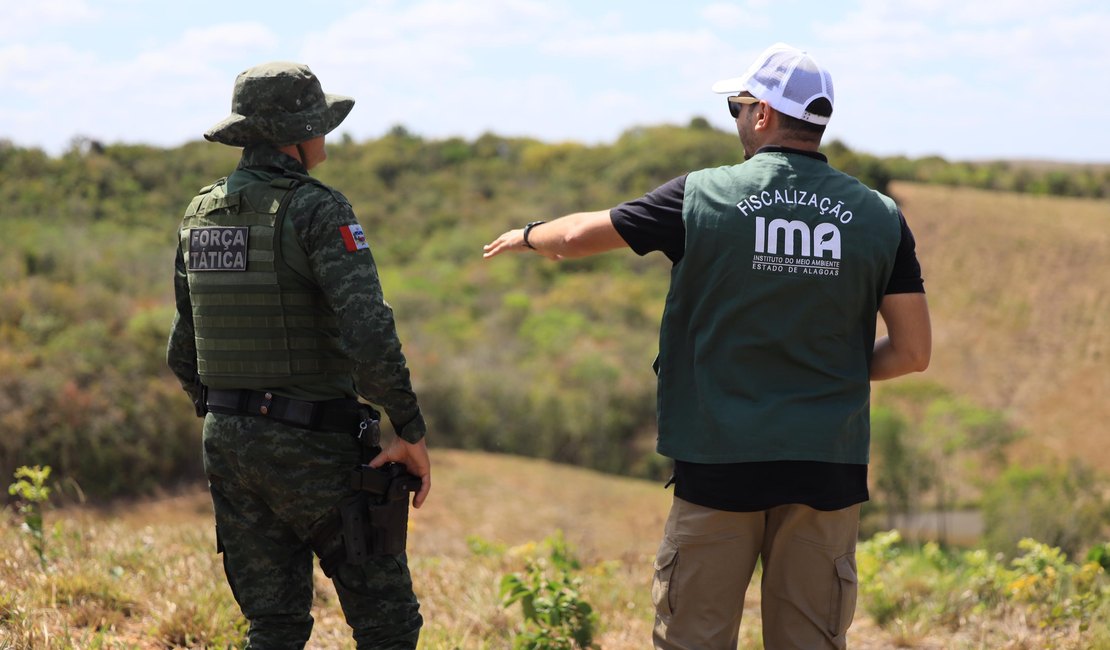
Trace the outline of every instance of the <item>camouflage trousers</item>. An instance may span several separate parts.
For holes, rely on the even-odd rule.
[[[316,529],[331,515],[332,508],[352,492],[347,484],[350,470],[360,462],[360,445],[350,434],[304,430],[260,418],[209,413],[204,424],[204,463],[214,505],[218,551],[223,554],[225,572],[233,594],[250,625],[248,649],[261,650],[303,648],[311,635],[314,557],[308,542]],[[341,564],[332,579],[346,620],[359,649],[415,649],[422,620],[404,554],[396,556],[372,556],[365,565]]]

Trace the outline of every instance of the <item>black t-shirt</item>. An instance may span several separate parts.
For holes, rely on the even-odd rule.
[[[759,511],[786,504],[802,504],[823,511],[837,510],[868,500],[867,465],[830,463],[814,461],[782,461],[706,464],[675,461],[674,472],[675,496],[695,504],[727,511],[746,512]],[[685,249],[685,226],[682,216],[686,176],[680,176],[637,199],[626,202],[612,209],[610,215],[615,228],[632,250],[641,255],[661,250],[675,265],[681,260]],[[894,265],[885,293],[924,293],[924,288],[913,235],[900,211],[901,238]],[[828,162],[823,154],[776,147],[764,147],[760,152],[773,151],[804,155]]]

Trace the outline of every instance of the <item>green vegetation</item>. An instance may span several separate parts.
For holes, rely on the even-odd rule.
[[[963,162],[949,161],[937,156],[912,159],[901,157],[882,158],[851,151],[843,142],[833,141],[822,149],[840,169],[861,178],[867,178],[873,187],[880,188],[892,181],[907,181],[954,187],[967,187],[987,190],[1047,196],[1110,198],[1110,165],[1088,165],[1024,161],[997,161]]]
[[[16,481],[9,486],[8,493],[22,500],[17,509],[23,520],[22,528],[32,539],[32,546],[39,560],[40,568],[46,569],[46,560],[43,509],[44,504],[48,503],[51,489],[45,485],[52,468],[36,466],[32,468],[22,466],[17,469],[14,476]]]
[[[955,639],[966,637],[983,644],[958,647],[1000,647],[987,640],[1002,640],[1018,619],[1026,626],[1040,630],[1040,638],[1026,647],[1055,647],[1110,648],[1110,627],[1106,626],[1110,609],[1110,580],[1105,569],[1096,562],[1072,563],[1060,549],[1026,538],[1019,543],[1020,555],[1007,563],[983,550],[947,552],[933,542],[918,548],[901,546],[898,532],[881,533],[862,543],[857,554],[862,608],[881,627],[895,633],[901,643],[913,645],[932,630],[943,628]],[[944,647],[957,647],[951,642]]]
[[[363,143],[339,138],[319,176],[348,194],[372,244],[436,445],[524,454],[631,476],[664,478],[670,465],[654,453],[655,386],[651,366],[669,270],[665,258],[617,253],[558,264],[518,256],[481,261],[481,245],[505,229],[539,218],[614,205],[691,169],[736,162],[741,152],[735,138],[696,121],[685,127],[636,128],[609,145],[552,144],[487,134],[475,139],[427,140],[398,127],[380,139]],[[879,530],[899,515],[983,506],[991,548],[1012,554],[1018,539],[1031,536],[1075,554],[1106,539],[1103,477],[1080,463],[1061,471],[1042,462],[1010,465],[1021,447],[1045,436],[1027,435],[1028,421],[1051,422],[1054,440],[1076,438],[1103,420],[1096,403],[1081,396],[1108,376],[1097,352],[1105,347],[1107,258],[1098,238],[1110,213],[1101,202],[931,188],[923,184],[960,184],[990,189],[1105,197],[1110,168],[880,159],[832,142],[825,149],[833,164],[899,196],[915,224],[939,334],[956,332],[938,347],[930,386],[904,380],[880,388],[875,409],[874,517],[870,530]],[[77,140],[60,158],[0,143],[0,197],[5,237],[0,267],[0,474],[33,464],[53,466],[55,495],[63,501],[139,495],[200,478],[199,427],[186,398],[164,365],[164,346],[172,314],[171,270],[179,215],[195,190],[235,167],[238,150],[196,142],[172,150]],[[1074,444],[1070,455],[1098,468],[1103,440]],[[1060,391],[1036,402],[1050,417],[999,396],[1037,396],[1048,390]],[[1042,514],[1017,517],[1028,501]]]
[[[1100,540],[1110,513],[1105,497],[1106,480],[1080,461],[1055,466],[1011,467],[986,489],[982,502],[986,533],[984,543],[987,549],[1009,555],[1023,537],[1032,537],[1059,549],[1076,558],[1086,551],[1097,554],[1099,547],[1090,544]]]
[[[514,637],[514,648],[521,650],[568,650],[593,648],[593,632],[599,618],[592,607],[581,595],[582,578],[574,574],[583,567],[559,530],[541,543],[549,549],[548,557],[528,558],[524,571],[507,574],[502,578],[500,589],[503,604],[508,607],[519,602],[524,619],[523,630]]]

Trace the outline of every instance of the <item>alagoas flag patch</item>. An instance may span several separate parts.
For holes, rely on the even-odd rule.
[[[369,248],[361,225],[355,224],[340,227],[340,232],[348,252],[354,252],[358,250]]]

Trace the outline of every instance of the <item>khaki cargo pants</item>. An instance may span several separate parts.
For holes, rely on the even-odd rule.
[[[855,555],[860,505],[828,512],[800,505],[786,505],[759,512],[729,512],[695,505],[675,497],[656,560],[652,592],[656,613],[653,639],[657,650],[736,650],[745,594],[758,559],[762,558],[761,609],[765,650],[846,648],[846,632],[854,616],[857,591]]]

